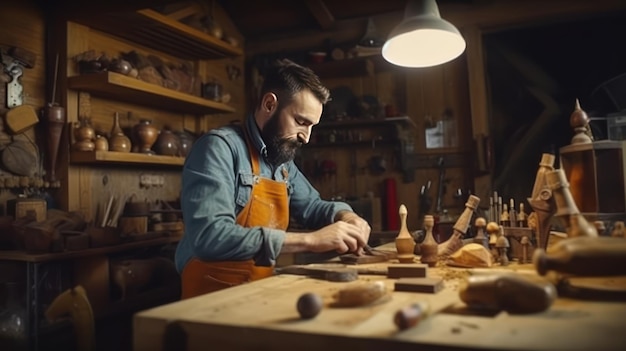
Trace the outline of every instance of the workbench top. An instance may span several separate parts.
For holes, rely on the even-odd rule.
[[[133,338],[134,351],[181,350],[361,350],[435,350],[468,349],[520,350],[621,350],[626,343],[623,320],[626,315],[626,302],[585,301],[559,297],[549,309],[541,313],[522,315],[512,315],[505,312],[486,314],[471,314],[458,296],[459,284],[470,274],[470,270],[442,267],[429,269],[428,276],[444,278],[445,288],[436,294],[403,292],[394,292],[394,280],[382,275],[359,275],[359,282],[331,282],[297,275],[283,274],[213,293],[143,311],[134,316]],[[390,298],[383,302],[367,306],[351,308],[330,307],[338,290],[363,281],[383,281],[390,292]],[[415,327],[400,332],[393,322],[394,312],[413,303],[425,301],[430,304],[432,313]],[[323,298],[326,305],[314,319],[302,320],[296,309],[296,301],[305,292],[319,293]],[[512,266],[519,274],[534,274],[531,265]],[[395,263],[369,264],[375,268]]]
[[[209,294],[143,311],[134,316],[134,351],[183,350],[360,350],[438,350],[465,349],[520,350],[623,350],[626,343],[624,320],[626,316],[626,302],[586,301],[559,297],[549,309],[538,314],[513,315],[506,312],[471,314],[459,297],[459,284],[470,274],[470,270],[445,267],[429,268],[428,277],[443,277],[446,287],[436,294],[403,292],[394,292],[394,280],[382,275],[359,275],[359,281],[384,281],[391,297],[384,302],[363,307],[339,308],[330,306],[339,290],[359,282],[332,282],[294,275],[284,274]],[[415,327],[400,332],[393,321],[394,312],[417,301],[430,303],[432,313]],[[296,308],[297,299],[305,292],[316,292],[324,298],[325,306],[316,318],[305,320],[300,318]],[[534,274],[531,265],[514,265],[509,268],[517,270],[517,274]],[[394,261],[382,264],[371,264],[366,266],[392,265]]]

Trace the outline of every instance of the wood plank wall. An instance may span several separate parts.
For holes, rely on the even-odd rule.
[[[36,60],[33,68],[23,70],[23,74],[20,80],[24,90],[24,104],[32,107],[38,112],[45,104],[45,81],[46,63],[44,13],[31,1],[16,1],[3,4],[0,14],[0,45],[5,48],[14,47],[19,47],[36,54]],[[0,72],[0,124],[0,149],[2,149],[12,141],[17,139],[37,141],[40,131],[41,123],[28,130],[22,135],[13,135],[6,129],[4,116],[8,110],[6,104],[6,83],[11,80],[10,76],[4,72]],[[0,189],[0,214],[4,213],[6,201],[15,197],[20,189]],[[14,175],[0,165],[0,177],[9,177]]]

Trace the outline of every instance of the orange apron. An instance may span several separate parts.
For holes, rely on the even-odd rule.
[[[193,297],[248,282],[268,277],[273,274],[273,267],[256,266],[253,260],[239,261],[203,261],[193,257],[184,268],[181,276],[182,282],[182,299]],[[252,171],[256,178],[252,188],[250,199],[246,205],[238,215],[235,222],[244,227],[260,226],[278,229],[286,230],[289,222],[289,213],[288,196],[286,182],[260,177],[259,154],[251,145],[246,131],[247,146],[251,157]]]

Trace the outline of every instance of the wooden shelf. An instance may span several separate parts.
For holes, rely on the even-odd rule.
[[[70,162],[73,164],[143,164],[165,166],[181,166],[184,164],[185,158],[181,157],[158,155],[152,155],[140,153],[130,153],[107,151],[71,151],[70,158]]]
[[[415,122],[411,118],[407,116],[400,116],[398,117],[392,117],[377,119],[352,119],[339,121],[327,122],[322,122],[313,128],[319,129],[346,128],[362,128],[373,127],[382,125],[386,125],[396,123],[408,123],[415,127]]]
[[[146,46],[184,59],[210,59],[230,57],[243,55],[243,50],[239,47],[233,46],[226,42],[176,20],[170,18],[150,9],[144,9],[134,12],[127,12],[100,14],[96,16],[82,17],[73,21],[84,25]]]
[[[120,252],[132,249],[159,245],[163,245],[171,243],[175,243],[179,241],[181,237],[172,236],[160,238],[136,241],[115,245],[96,248],[91,248],[82,250],[53,253],[29,254],[23,251],[19,251],[15,250],[11,251],[0,251],[0,260],[5,260],[31,262],[45,262],[63,260],[74,259],[84,257]]]
[[[372,140],[366,141],[361,141],[341,141],[332,143],[328,142],[311,142],[303,147],[303,151],[304,150],[312,148],[333,147],[347,146],[352,147],[365,147],[372,148]],[[397,143],[397,141],[387,140],[377,140],[376,143],[377,146],[389,145],[393,145]]]
[[[230,113],[235,112],[234,108],[228,105],[203,98],[191,95],[146,82],[120,74],[112,72],[100,72],[102,73],[85,74],[68,78],[68,87],[72,89],[88,92],[94,95],[149,106],[161,108],[177,112],[185,112],[195,114]]]

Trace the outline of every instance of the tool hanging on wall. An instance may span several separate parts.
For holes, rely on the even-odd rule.
[[[14,135],[22,133],[33,126],[38,123],[38,118],[36,113],[32,106],[23,104],[24,90],[19,78],[23,75],[23,68],[34,68],[35,60],[35,54],[29,51],[15,47],[6,48],[1,46],[0,51],[1,60],[3,67],[3,71],[7,73],[11,78],[6,87],[6,106],[9,110],[5,114],[5,123],[6,129]]]
[[[59,64],[59,55],[57,54],[55,59],[54,76],[53,80],[51,101],[45,106],[43,112],[44,118],[47,124],[47,137],[49,157],[48,156],[47,177],[52,187],[56,188],[60,187],[60,181],[56,177],[56,164],[62,132],[67,120],[65,109],[56,102],[56,88],[58,76]]]
[[[23,75],[24,68],[32,68],[34,67],[36,55],[32,52],[18,47],[11,47],[6,50],[1,50],[0,53],[5,72],[11,76],[11,81],[7,83],[7,93],[6,102],[7,108],[13,108],[23,104],[23,87],[19,78]]]

